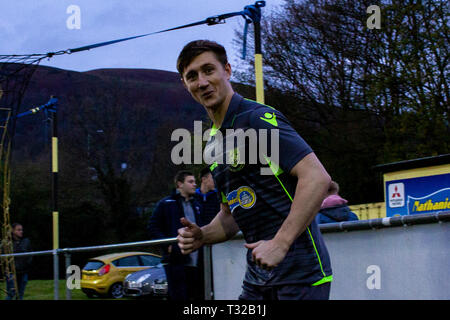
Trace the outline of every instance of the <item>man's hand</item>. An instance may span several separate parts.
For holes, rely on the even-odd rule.
[[[288,246],[280,244],[273,240],[262,240],[255,243],[245,244],[245,248],[252,249],[252,254],[253,260],[257,265],[263,269],[271,270],[279,264],[284,258],[289,248]]]
[[[203,244],[202,238],[203,238],[202,230],[195,224],[191,222],[185,218],[181,218],[180,221],[184,227],[179,229],[178,230],[178,237],[177,235],[178,244],[183,254],[188,254],[200,248]]]

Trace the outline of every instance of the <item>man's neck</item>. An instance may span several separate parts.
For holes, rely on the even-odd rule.
[[[181,191],[179,191],[180,194],[185,201],[189,201],[191,198],[191,196]]]
[[[215,127],[220,128],[221,127],[224,120],[230,104],[232,98],[234,94],[234,90],[231,90],[229,94],[227,96],[222,104],[217,108],[213,110],[211,109],[207,109],[207,111],[208,115],[213,122]]]

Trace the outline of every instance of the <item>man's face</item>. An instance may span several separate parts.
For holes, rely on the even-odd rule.
[[[21,225],[17,225],[12,231],[13,235],[17,238],[22,238],[23,236],[23,227]]]
[[[213,190],[215,187],[214,181],[211,173],[210,173],[203,177],[202,178],[202,183],[208,191]]]
[[[220,62],[214,53],[207,51],[195,57],[189,65],[184,69],[182,79],[185,86],[195,100],[204,106],[205,108],[213,111],[218,109],[224,103],[226,98],[232,91],[229,81],[231,74],[231,66],[227,63],[224,67]]]
[[[191,196],[195,194],[196,188],[195,176],[186,176],[183,183],[179,182],[177,182],[178,188],[181,193],[184,194]]]

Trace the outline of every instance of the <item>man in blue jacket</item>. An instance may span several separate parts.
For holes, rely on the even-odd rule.
[[[200,187],[196,189],[195,197],[202,208],[202,219],[203,225],[209,224],[214,218],[220,210],[220,202],[218,194],[212,174],[209,167],[204,167],[201,171],[199,176],[201,183]],[[210,260],[210,264],[211,282],[212,290],[214,285],[212,280],[213,278],[213,269],[212,260]]]
[[[202,226],[203,224],[201,217],[201,207],[194,197],[196,186],[194,175],[188,171],[179,171],[175,177],[175,181],[176,191],[171,195],[160,200],[157,204],[148,224],[149,233],[151,238],[156,239],[172,238],[177,236],[177,230],[182,227],[180,222],[180,218],[184,217],[190,220],[193,219]],[[183,255],[177,245],[162,246],[163,254],[163,262],[168,263],[164,266],[168,282],[169,298],[172,300],[198,300],[202,299],[203,285],[202,251],[192,253],[188,255]]]
[[[200,179],[201,183],[200,187],[196,189],[195,197],[202,207],[202,214],[203,222],[205,225],[211,222],[220,210],[220,201],[218,195],[217,189],[215,188],[215,184],[209,167],[206,167],[201,170],[200,175]]]

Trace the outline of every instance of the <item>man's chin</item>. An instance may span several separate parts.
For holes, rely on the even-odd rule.
[[[219,104],[212,101],[206,101],[208,102],[204,102],[203,105],[205,108],[206,109],[212,111],[216,111],[218,109],[219,105]]]

